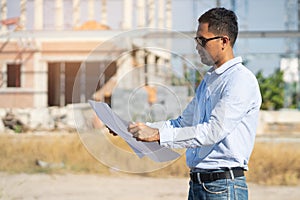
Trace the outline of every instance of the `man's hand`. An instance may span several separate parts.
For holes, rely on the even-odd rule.
[[[129,132],[132,133],[133,137],[137,139],[139,141],[150,142],[159,141],[160,139],[159,134],[159,130],[156,128],[152,128],[148,126],[143,123],[135,123],[133,124],[129,124],[128,129]]]
[[[110,131],[108,132],[114,136],[117,136],[119,134],[117,134],[108,127],[106,125],[106,128]]]

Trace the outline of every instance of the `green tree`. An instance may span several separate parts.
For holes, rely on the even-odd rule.
[[[298,99],[299,91],[297,91],[297,84],[299,83],[295,82],[292,82],[294,83],[290,83],[291,87],[291,105],[290,103],[289,108],[293,108],[294,109],[298,108],[298,101],[297,103]]]
[[[259,83],[263,101],[262,100],[262,104],[261,109],[266,110],[277,110],[281,108],[283,108],[284,102],[284,89],[283,72],[278,69],[274,72],[274,73],[267,77],[264,77],[262,71],[259,71],[256,75],[257,79]]]

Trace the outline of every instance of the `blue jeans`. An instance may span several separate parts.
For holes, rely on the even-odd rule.
[[[188,200],[247,200],[248,198],[248,190],[246,182],[246,178],[243,176],[244,177],[239,177],[232,180],[233,179],[222,179],[211,182],[206,182],[201,184],[190,181],[189,185],[190,185]]]

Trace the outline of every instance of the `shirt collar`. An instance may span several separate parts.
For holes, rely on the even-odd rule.
[[[217,74],[221,74],[227,70],[229,68],[239,63],[242,63],[242,59],[241,57],[238,57],[234,58],[226,62],[216,69],[215,68],[215,73]]]

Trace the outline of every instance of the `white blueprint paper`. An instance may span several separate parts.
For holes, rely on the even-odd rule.
[[[138,141],[132,137],[132,134],[127,131],[127,129],[129,122],[122,119],[112,111],[110,107],[106,103],[89,100],[89,103],[99,118],[104,124],[121,137],[126,141],[133,150],[140,158],[146,156],[156,162],[164,162],[173,160],[179,157],[181,155],[176,152],[172,150],[165,147],[161,147],[157,142],[144,142]]]

